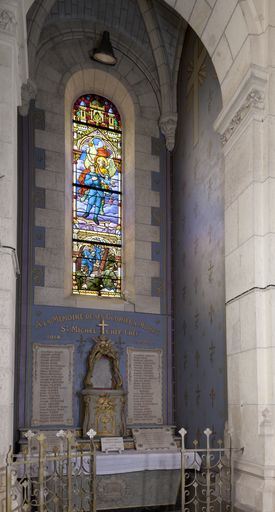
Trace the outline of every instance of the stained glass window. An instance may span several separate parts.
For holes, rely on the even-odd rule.
[[[107,99],[97,95],[87,94],[78,98],[73,107],[72,120],[73,142],[73,293],[84,295],[120,297],[121,293],[121,199],[122,181],[121,177],[122,167],[122,130],[120,116],[115,106]]]

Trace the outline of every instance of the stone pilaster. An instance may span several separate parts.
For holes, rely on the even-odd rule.
[[[236,465],[235,504],[239,510],[273,512],[275,505],[275,478],[274,464],[275,448],[274,363],[275,348],[273,331],[275,270],[272,260],[275,244],[274,228],[275,224],[274,200],[275,194],[275,182],[269,162],[268,145],[271,120],[269,110],[268,87],[269,75],[265,70],[254,66],[249,71],[229,104],[224,108],[217,121],[216,126],[221,135],[225,159],[225,245],[227,350],[229,426],[233,433],[233,443],[235,447],[244,447],[244,453],[237,456]]]
[[[16,282],[16,277],[19,270],[16,251],[17,231],[17,109],[21,94],[21,84],[26,78],[25,42],[24,31],[25,23],[21,1],[0,1],[0,114],[1,118],[0,137],[0,415],[2,419],[0,423],[0,467],[2,464],[12,441],[13,431],[13,411],[14,365]]]

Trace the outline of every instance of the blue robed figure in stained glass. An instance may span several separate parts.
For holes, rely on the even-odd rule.
[[[81,97],[75,102],[73,110],[73,144],[74,149],[73,172],[73,293],[112,296],[120,296],[121,285],[120,281],[121,269],[121,142],[122,138],[120,117],[115,106],[108,99],[95,95],[88,94]]]
[[[106,159],[102,157],[95,158],[95,166],[90,166],[90,172],[86,174],[84,180],[84,184],[90,187],[87,191],[86,196],[87,204],[85,213],[83,214],[83,218],[87,218],[90,214],[90,213],[93,208],[93,219],[96,224],[99,224],[99,220],[98,217],[99,213],[104,214],[104,209],[105,197],[106,193],[105,191],[109,189],[111,183],[110,178],[106,164],[107,163]]]

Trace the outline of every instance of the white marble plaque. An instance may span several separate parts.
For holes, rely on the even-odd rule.
[[[137,428],[132,430],[134,440],[135,444],[136,450],[146,451],[155,450],[162,450],[177,451],[177,447],[174,438],[173,433],[173,429],[170,427],[164,427],[162,428]]]
[[[101,445],[102,451],[107,453],[110,452],[118,451],[120,454],[123,450],[124,452],[124,447],[123,438],[121,437],[102,437],[101,440]]]
[[[128,364],[128,413],[127,424],[163,424],[162,392],[162,357],[163,353],[161,349],[139,349],[127,348]]]
[[[32,425],[62,425],[71,426],[73,423],[73,363],[74,345],[50,345],[34,344],[33,349],[33,402]]]

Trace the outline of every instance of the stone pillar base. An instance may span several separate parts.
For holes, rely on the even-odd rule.
[[[235,472],[235,495],[234,512],[275,512],[275,472],[274,468],[255,466],[252,474],[252,468],[247,468],[247,471],[236,469]],[[264,473],[269,476],[263,476]]]

